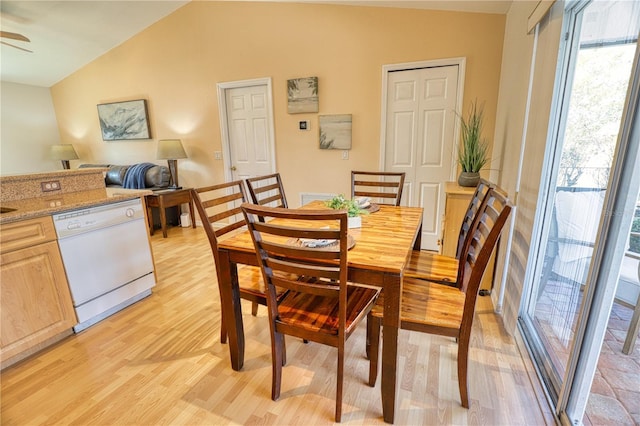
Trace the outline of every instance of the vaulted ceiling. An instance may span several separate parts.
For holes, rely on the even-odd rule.
[[[100,1],[19,1],[1,0],[0,5],[0,22],[2,31],[24,35],[30,42],[3,37],[0,53],[0,80],[36,86],[49,87],[85,65],[186,4],[190,0]],[[369,6],[453,10],[484,13],[507,13],[511,0],[487,1],[483,0],[460,1],[402,0],[394,1],[373,0],[363,1],[342,1],[338,0],[316,1],[310,0],[306,2]]]

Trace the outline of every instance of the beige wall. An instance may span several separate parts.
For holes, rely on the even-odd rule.
[[[50,145],[61,143],[52,100],[49,88],[45,88],[7,82],[2,82],[0,89],[1,96],[0,157],[0,175],[7,175],[20,174],[30,172],[44,172],[62,169],[61,161],[49,160]]]
[[[485,101],[485,135],[493,136],[501,66],[505,16],[499,15],[309,4],[224,2],[192,2],[54,86],[51,91],[62,139],[75,145],[84,162],[106,162],[120,164],[155,160],[156,139],[180,137],[190,158],[180,161],[180,183],[185,186],[196,186],[223,181],[222,161],[214,159],[213,152],[221,149],[216,83],[271,76],[273,85],[277,170],[282,173],[290,205],[297,206],[300,192],[349,193],[349,172],[353,169],[379,169],[381,67],[386,64],[466,56],[465,111],[473,99]],[[318,149],[317,114],[288,114],[286,104],[286,79],[309,76],[319,77],[320,114],[353,113],[353,142],[349,160],[341,160],[340,151]],[[153,141],[102,142],[95,104],[141,98],[148,100]],[[313,126],[310,132],[297,131],[297,122],[308,118]]]

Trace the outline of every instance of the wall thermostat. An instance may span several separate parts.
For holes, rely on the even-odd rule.
[[[302,120],[304,121],[299,121],[299,130],[310,130],[310,124],[309,120]]]

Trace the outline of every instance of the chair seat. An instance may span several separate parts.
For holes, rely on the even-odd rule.
[[[445,284],[452,285],[456,283],[458,270],[458,259],[423,250],[418,251],[414,250],[405,269],[404,276],[414,278]]]
[[[435,283],[427,282],[422,280],[405,277],[403,281],[403,290],[401,304],[401,329],[415,329],[414,325],[445,329],[451,329],[453,333],[441,333],[447,335],[456,335],[461,325],[465,298],[465,294],[457,288]],[[374,317],[383,318],[384,293],[382,293],[371,313]]]
[[[266,305],[266,287],[263,279],[261,270],[259,267],[244,265],[238,267],[238,278],[241,297],[247,300],[254,301],[263,305]],[[287,290],[276,287],[277,292],[276,296],[277,300],[281,300]]]
[[[334,335],[338,335],[338,298],[331,298],[319,296],[311,296],[307,293],[302,293],[290,291],[283,299],[279,305],[279,323],[300,327],[312,332],[319,332]],[[350,285],[347,291],[347,312],[345,332],[348,336],[352,330],[352,326],[357,323],[359,318],[367,313],[369,308],[376,300],[380,293],[379,289]]]

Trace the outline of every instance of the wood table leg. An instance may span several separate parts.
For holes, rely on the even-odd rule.
[[[400,296],[402,287],[401,278],[399,275],[386,274],[384,278],[384,291],[385,295],[384,300],[383,335],[381,392],[382,396],[383,416],[385,422],[390,423],[394,423],[395,408],[396,404],[397,360],[398,330],[400,327]]]
[[[164,202],[164,200],[161,196],[159,203],[159,213],[161,225],[162,232],[164,238],[167,238],[166,214]]]
[[[414,243],[413,248],[413,250],[421,251],[421,245],[422,227],[422,223],[421,223],[418,229]]]
[[[232,263],[230,260],[228,251],[221,249],[219,252],[219,269],[218,276],[220,281],[218,284],[221,300],[223,320],[227,330],[228,340],[231,362],[233,370],[239,371],[243,368],[245,345],[239,288],[237,270],[236,264]]]
[[[153,236],[154,234],[154,227],[153,220],[152,209],[151,207],[147,205],[146,210],[147,208],[147,215],[148,223],[150,231],[150,235]]]
[[[195,230],[196,226],[194,212],[194,208],[193,201],[191,198],[189,202],[189,207],[191,219],[192,226]]]

